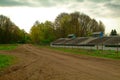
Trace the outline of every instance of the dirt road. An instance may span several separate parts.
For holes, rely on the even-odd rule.
[[[30,45],[26,44],[28,45],[23,45],[14,50],[10,51],[0,51],[0,53],[8,54],[17,56],[18,58],[17,63],[9,68],[5,70],[0,72],[0,80],[120,80],[120,60],[114,60],[97,58],[80,55],[73,55],[56,51],[51,50],[46,48],[39,48],[32,45]]]

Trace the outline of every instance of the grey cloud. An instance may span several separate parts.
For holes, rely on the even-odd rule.
[[[57,7],[55,6],[60,5],[62,7],[64,5],[66,5],[69,10],[76,11],[80,11],[80,9],[85,9],[89,11],[86,11],[94,15],[99,16],[106,16],[104,15],[109,16],[111,16],[120,17],[119,15],[120,11],[120,0],[0,0],[0,7],[4,7],[17,6],[22,6],[37,7]],[[68,5],[69,4],[71,5]],[[107,12],[108,11],[110,12]]]
[[[11,0],[0,0],[0,6],[6,6],[4,7],[8,6],[6,7],[11,6],[20,6],[29,5],[29,4],[24,2],[24,1]]]
[[[105,17],[103,18],[108,17],[114,18],[119,17],[120,17],[120,0],[90,0],[88,1],[93,1],[93,4],[95,5],[91,5],[91,8],[89,5],[88,8],[90,7],[91,9],[90,13],[97,16],[101,17]]]
[[[52,3],[52,1],[48,0],[35,0],[33,1],[37,3],[37,5],[33,4],[32,5],[40,7],[38,6],[45,6],[43,7],[47,6],[50,7],[48,6],[52,6],[56,4]]]
[[[51,5],[50,0],[46,1],[47,0],[0,0],[0,7],[7,7],[20,6],[27,6],[32,7],[45,6],[50,6]]]
[[[97,3],[103,3],[108,2],[113,0],[86,0],[89,1]]]
[[[84,2],[86,0],[76,0],[74,1],[80,2]]]
[[[104,5],[110,9],[115,10],[120,10],[120,3],[108,3]]]
[[[120,1],[118,2],[110,2],[105,4],[104,6],[108,8],[111,12],[111,15],[115,17],[120,17]],[[116,0],[116,1],[117,1],[118,0]]]
[[[36,1],[38,4],[38,6],[48,7],[53,6],[62,5],[60,6],[70,4],[76,2],[83,2],[85,0],[36,0]]]
[[[61,5],[66,4],[67,6],[67,3],[78,2],[82,2],[85,0],[0,0],[0,6],[6,6],[4,7],[8,6],[6,7],[15,6],[29,6],[32,7],[30,6],[34,7],[32,6],[37,7],[43,6],[44,7],[55,6],[61,4]]]
[[[36,0],[36,1],[38,4],[38,6],[48,7],[53,6],[55,6],[59,4],[65,4],[67,1],[65,0]],[[69,0],[68,1],[69,2]]]

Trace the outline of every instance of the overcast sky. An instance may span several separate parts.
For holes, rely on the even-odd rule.
[[[116,29],[120,34],[120,0],[0,0],[0,14],[7,16],[18,26],[22,29],[25,29],[28,33],[31,27],[37,19],[38,20],[41,22],[43,22],[47,20],[54,21],[57,15],[63,12],[67,12],[69,13],[77,11],[84,13],[88,15],[92,18],[94,18],[98,21],[100,20],[105,24],[106,28],[106,33],[108,33],[112,30],[110,29]]]

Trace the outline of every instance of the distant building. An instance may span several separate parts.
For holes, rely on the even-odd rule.
[[[94,37],[98,37],[102,38],[103,36],[103,32],[95,32],[91,35]]]
[[[70,34],[69,33],[68,38],[76,38],[75,34]]]

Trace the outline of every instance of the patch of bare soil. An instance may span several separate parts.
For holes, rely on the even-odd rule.
[[[20,45],[17,49],[10,51],[0,51],[0,53],[6,54],[15,55],[18,59],[17,63],[8,68],[3,71],[0,71],[0,80],[120,80],[120,60],[103,59],[79,55],[73,55],[51,50],[46,48],[39,48],[32,45],[26,44],[21,46]]]

